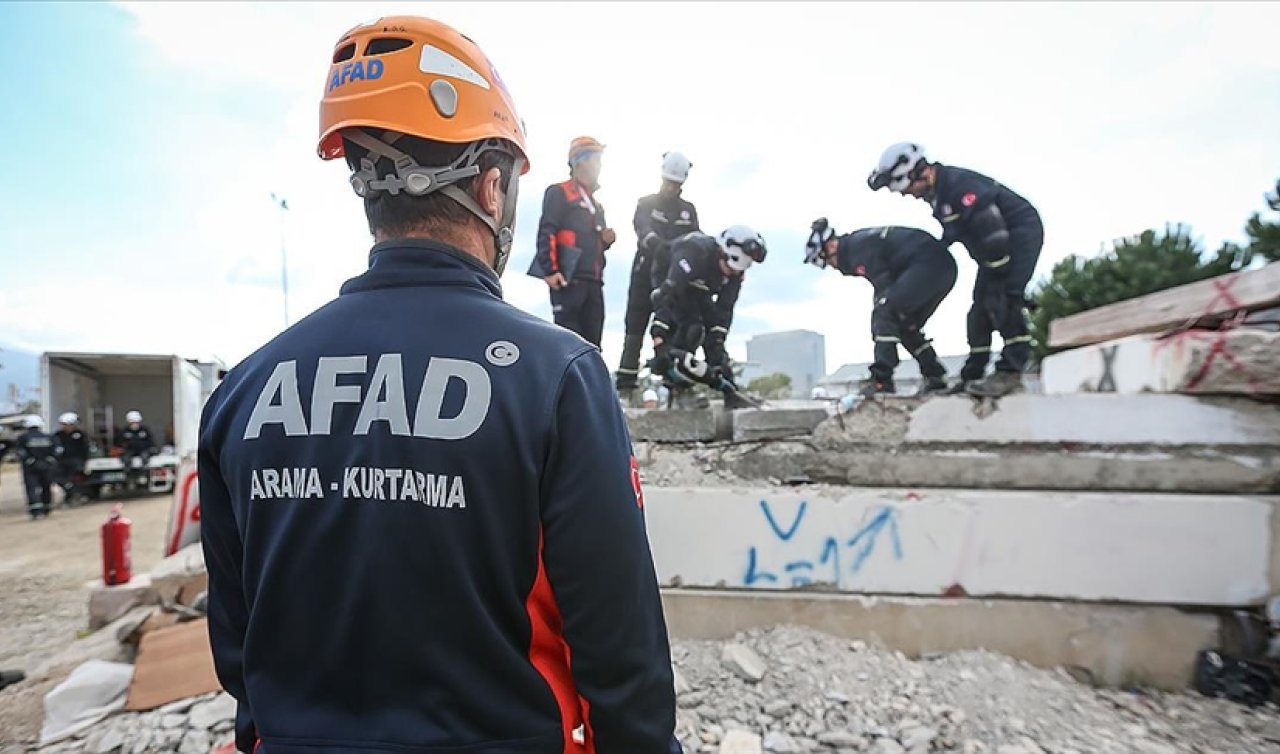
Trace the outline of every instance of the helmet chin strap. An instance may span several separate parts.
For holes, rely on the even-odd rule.
[[[395,164],[395,173],[378,178],[374,161],[364,157],[350,179],[354,191],[362,198],[383,190],[394,196],[402,191],[414,196],[420,196],[439,191],[467,209],[487,226],[494,236],[494,260],[492,267],[497,275],[501,276],[509,259],[514,237],[513,229],[518,197],[518,181],[526,160],[514,155],[514,163],[500,218],[496,220],[470,195],[454,184],[462,179],[478,175],[480,170],[476,162],[482,152],[494,149],[509,153],[500,140],[492,139],[473,143],[450,165],[437,168],[426,168],[419,165],[413,157],[393,147],[392,143],[400,138],[401,134],[389,133],[379,140],[359,129],[351,129],[343,136],[372,153],[390,160]]]

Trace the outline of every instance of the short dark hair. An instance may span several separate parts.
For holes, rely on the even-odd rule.
[[[414,196],[404,192],[394,195],[384,191],[377,191],[364,198],[364,207],[371,234],[387,237],[402,237],[412,232],[447,233],[454,227],[478,220],[468,209],[438,190],[424,196]],[[412,157],[422,166],[437,167],[449,165],[463,153],[467,145],[433,141],[406,135],[395,141],[394,147]],[[501,171],[501,184],[508,192],[514,169],[514,156],[501,150],[489,149],[478,155],[479,175],[463,179],[454,184],[462,191],[471,193],[477,177],[496,167]],[[369,156],[369,151],[349,140],[343,140],[347,164],[354,172],[362,159]],[[395,167],[390,159],[381,156],[374,162],[378,176],[394,175]],[[364,129],[375,138],[380,138],[384,132],[378,129]]]

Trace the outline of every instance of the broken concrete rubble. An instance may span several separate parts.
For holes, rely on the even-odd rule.
[[[682,410],[636,409],[626,409],[625,412],[632,441],[669,442],[699,442],[712,441],[717,438],[717,413],[711,409]]]
[[[810,408],[772,409],[747,409],[731,412],[731,425],[732,441],[737,442],[783,439],[811,434],[816,427],[829,417],[828,409],[820,405]]]
[[[194,543],[163,559],[151,570],[150,579],[158,601],[163,604],[179,603],[190,606],[196,595],[207,589],[207,574],[202,546],[198,543]]]
[[[89,582],[87,586],[90,592],[89,605],[89,629],[96,630],[121,617],[131,609],[155,603],[156,595],[149,574],[135,575],[132,580],[126,584],[108,587],[99,580]]]

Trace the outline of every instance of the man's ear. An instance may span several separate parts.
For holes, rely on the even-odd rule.
[[[495,219],[500,218],[503,206],[502,178],[500,168],[492,167],[478,177],[476,187],[476,199],[480,206]]]

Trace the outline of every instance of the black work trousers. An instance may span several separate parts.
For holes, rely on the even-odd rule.
[[[1001,333],[1003,348],[995,370],[1021,373],[1026,369],[1033,348],[1025,306],[1026,288],[1033,276],[1043,243],[1043,225],[1038,221],[1010,230],[1010,258],[1007,271],[982,268],[978,271],[973,294],[973,302],[966,319],[969,354],[961,372],[961,379],[971,381],[983,378],[990,360],[993,330]],[[999,286],[1005,294],[1002,298],[989,296],[989,288]],[[998,301],[998,306],[990,306],[992,300]]]
[[[957,269],[953,259],[947,253],[946,260],[949,264],[914,265],[902,274],[886,291],[876,293],[876,305],[872,313],[871,326],[874,343],[874,360],[870,370],[871,376],[880,382],[891,383],[894,372],[900,361],[898,346],[904,346],[919,363],[921,373],[925,378],[935,380],[945,377],[945,368],[941,365],[929,339],[924,334],[923,327],[952,289],[957,278]]]
[[[616,376],[616,384],[619,389],[636,388],[644,336],[653,313],[652,308],[651,295],[653,288],[651,277],[652,259],[650,254],[637,252],[632,268],[628,292],[627,306],[624,321],[625,333],[622,354]]]
[[[571,281],[569,285],[557,290],[550,291],[551,304],[555,324],[574,332],[599,349],[601,342],[605,314],[602,282],[580,279]]]

